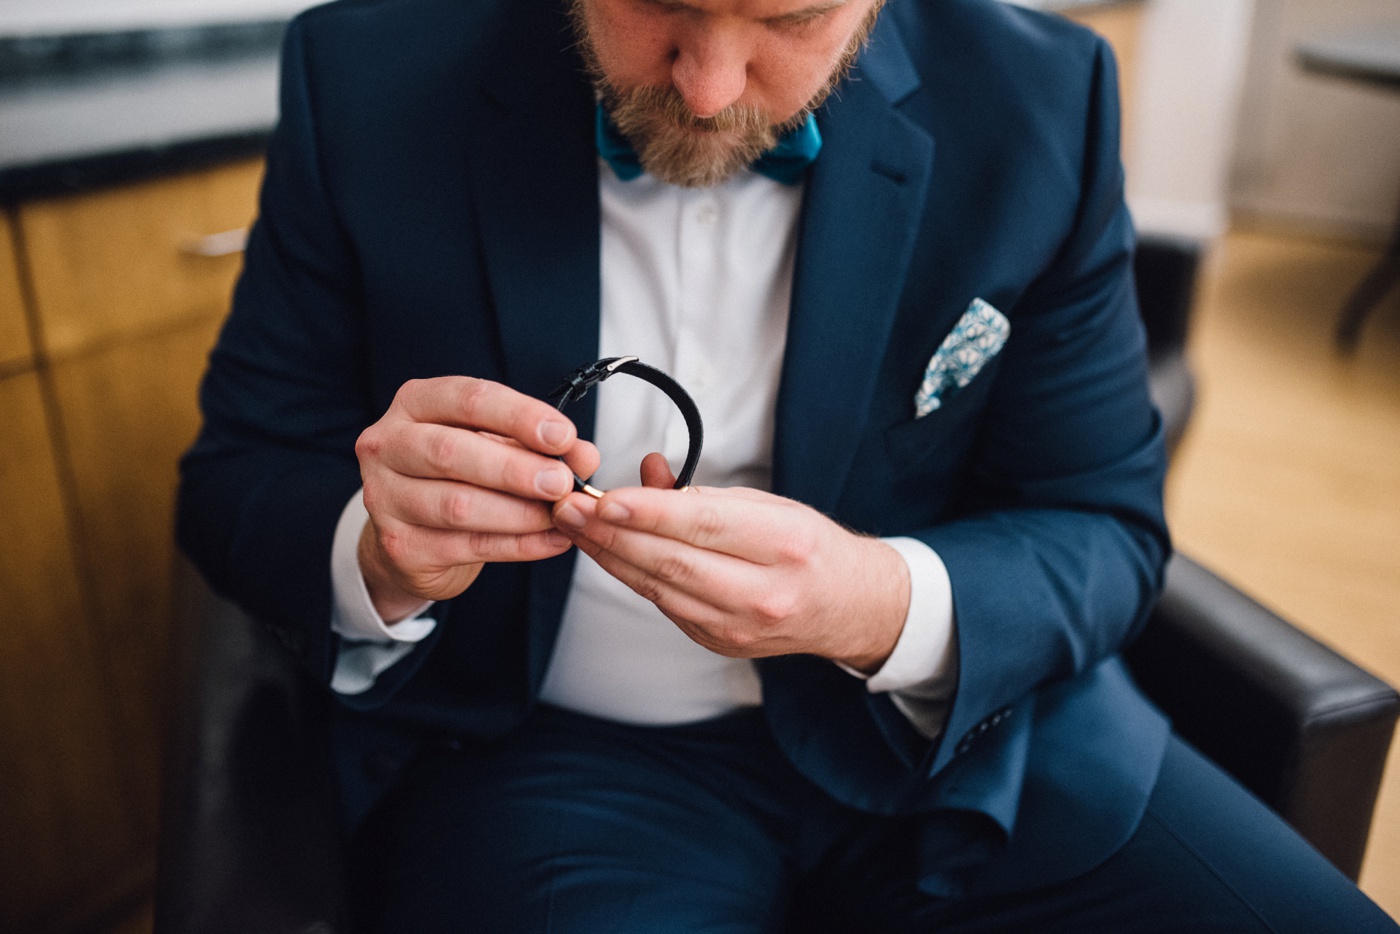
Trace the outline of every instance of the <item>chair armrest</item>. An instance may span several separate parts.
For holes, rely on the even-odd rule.
[[[1145,328],[1151,370],[1150,375],[1152,399],[1163,415],[1168,453],[1174,452],[1183,436],[1194,406],[1194,377],[1184,357],[1199,269],[1205,246],[1200,240],[1142,233],[1138,241],[1134,257],[1134,277],[1139,309]]]
[[[157,934],[214,934],[255,931],[271,934],[327,934],[346,929],[342,847],[336,816],[326,721],[327,700],[267,629],[229,602],[213,595],[189,564],[181,562],[176,582],[181,707],[177,710],[167,745],[154,927]]]
[[[1269,804],[1342,871],[1355,880],[1359,872],[1384,767],[1400,705],[1396,690],[1300,630],[1189,558],[1177,554],[1169,564],[1165,591],[1141,637],[1127,650],[1128,661],[1144,691],[1172,718],[1176,731]]]
[[[1151,359],[1149,375],[1149,385],[1151,397],[1162,416],[1165,442],[1169,458],[1174,455],[1184,436],[1194,409],[1195,397],[1195,382],[1194,375],[1183,353],[1178,351]]]
[[[1149,353],[1154,359],[1162,354],[1182,351],[1186,347],[1199,270],[1206,243],[1198,239],[1160,234],[1144,233],[1139,236],[1134,257],[1134,276],[1140,311],[1146,330]]]

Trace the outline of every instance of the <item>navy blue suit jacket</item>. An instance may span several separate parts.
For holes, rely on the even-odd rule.
[[[806,181],[791,316],[776,419],[774,489],[872,535],[914,535],[941,554],[952,580],[960,658],[957,691],[941,741],[923,741],[888,701],[825,660],[798,656],[763,660],[764,710],[791,762],[837,798],[872,812],[905,814],[926,826],[922,876],[929,891],[1039,884],[1082,872],[1107,856],[1133,831],[1155,779],[1168,727],[1129,683],[1116,653],[1147,615],[1169,546],[1160,507],[1165,455],[1147,389],[1144,343],[1131,278],[1132,227],[1123,201],[1114,64],[1102,41],[1058,18],[984,0],[892,0],[855,72],[817,115],[825,144]],[[184,463],[178,523],[182,543],[215,586],[270,622],[317,676],[328,681],[337,643],[330,631],[329,547],[338,515],[361,481],[352,445],[408,378],[470,373],[541,396],[597,352],[599,295],[599,217],[592,95],[555,0],[350,0],[306,13],[291,25],[284,52],[282,119],[271,143],[262,203],[233,307],[201,392],[206,426]],[[438,629],[364,695],[343,699],[348,720],[392,734],[505,735],[529,713],[546,669],[576,555],[533,564],[489,566],[464,596],[437,606]],[[915,421],[912,401],[928,359],[975,296],[1004,311],[1012,323],[1005,350],[937,412]],[[593,431],[592,408],[571,409],[585,438]]]

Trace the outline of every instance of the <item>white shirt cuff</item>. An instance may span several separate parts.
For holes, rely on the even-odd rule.
[[[910,603],[902,631],[892,653],[879,670],[869,676],[842,664],[843,669],[867,682],[867,689],[873,693],[889,693],[894,704],[920,733],[932,740],[941,731],[949,702],[956,688],[957,666],[957,641],[950,579],[945,564],[934,550],[919,540],[906,537],[880,539],[899,553],[908,567],[910,580]]]
[[[436,620],[421,615],[432,603],[426,602],[408,618],[390,626],[379,616],[368,593],[358,561],[358,543],[368,518],[361,491],[356,492],[342,512],[333,540],[331,563],[333,595],[332,630],[345,639],[338,651],[330,685],[335,692],[347,695],[359,694],[371,688],[381,673],[408,655],[414,644],[427,636],[436,626]]]
[[[332,690],[341,695],[356,695],[369,690],[375,683],[379,675],[411,653],[415,644],[411,642],[342,643],[338,652],[330,686]]]
[[[361,641],[370,640],[414,643],[424,639],[436,626],[436,620],[421,614],[432,605],[429,600],[403,620],[389,625],[376,611],[367,589],[358,560],[359,541],[368,517],[360,489],[348,502],[338,522],[333,541],[331,564],[333,595],[332,631],[347,639]]]

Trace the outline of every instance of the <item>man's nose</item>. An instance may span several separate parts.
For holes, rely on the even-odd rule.
[[[677,43],[672,69],[672,82],[692,113],[699,118],[712,117],[741,98],[747,84],[748,52],[741,41],[712,32],[698,32]]]

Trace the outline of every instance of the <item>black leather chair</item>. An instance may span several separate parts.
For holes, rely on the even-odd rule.
[[[212,595],[187,566],[178,576],[179,606],[186,622],[183,675],[168,754],[155,909],[155,934],[216,934],[238,932],[321,934],[348,929],[341,842],[336,822],[326,721],[329,700],[308,681],[268,631],[231,604]],[[1148,694],[1173,718],[1178,732],[1254,791],[1353,879],[1358,874],[1400,699],[1392,688],[1313,639],[1187,557],[1177,555],[1169,567],[1165,592],[1141,638],[1127,652],[1131,668]],[[1199,249],[1189,241],[1146,240],[1138,256],[1139,285],[1152,348],[1154,396],[1163,410],[1172,446],[1183,436],[1194,389],[1183,351]]]
[[[1191,239],[1158,235],[1141,237],[1135,257],[1134,272],[1141,316],[1145,326],[1151,371],[1152,398],[1163,415],[1168,451],[1174,453],[1185,434],[1195,402],[1195,380],[1186,356],[1186,347],[1202,250],[1201,243]]]

